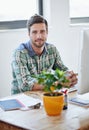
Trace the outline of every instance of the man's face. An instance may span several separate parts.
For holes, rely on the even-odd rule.
[[[29,35],[30,37],[30,39],[33,45],[34,46],[38,48],[39,48],[43,47],[45,42],[47,39],[48,32],[46,28],[46,25],[43,23],[36,23],[38,24],[33,24],[30,29]]]

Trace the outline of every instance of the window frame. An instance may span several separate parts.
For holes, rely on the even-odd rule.
[[[78,17],[76,18],[75,16],[74,18],[70,18],[70,23],[73,24],[89,24],[89,17]]]

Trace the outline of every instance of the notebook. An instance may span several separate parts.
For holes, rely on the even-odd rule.
[[[0,101],[0,107],[4,110],[6,111],[11,110],[20,109],[21,107],[25,107],[24,106],[19,100],[15,99],[7,99],[9,100],[4,100]]]
[[[69,100],[70,103],[72,103],[82,106],[87,106],[88,108],[89,104],[89,93],[86,93],[84,94],[79,95],[79,93],[77,96],[70,99]]]
[[[76,97],[77,98],[73,98],[68,101],[70,102],[78,105],[85,106],[89,106],[89,100],[84,100],[80,98]]]

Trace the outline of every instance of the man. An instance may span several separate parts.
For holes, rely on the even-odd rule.
[[[37,83],[36,79],[31,76],[34,75],[41,73],[44,70],[51,71],[49,70],[54,70],[57,68],[58,68],[64,71],[68,71],[68,69],[63,63],[60,56],[58,51],[56,47],[52,44],[46,43],[47,38],[48,34],[48,24],[47,22],[42,16],[38,15],[34,15],[29,19],[27,23],[28,33],[30,39],[28,42],[24,43],[21,44],[15,51],[13,55],[12,68],[13,75],[13,79],[12,86],[13,84],[12,90],[12,94],[20,93],[21,92],[32,90],[42,90],[44,86],[37,84]],[[70,82],[70,86],[74,86],[77,82],[77,78],[75,73],[72,71],[67,72],[71,75],[67,76],[71,83]]]

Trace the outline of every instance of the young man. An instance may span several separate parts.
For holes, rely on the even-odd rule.
[[[15,51],[13,55],[12,67],[13,77],[12,86],[13,84],[12,90],[12,94],[20,93],[21,92],[32,90],[42,90],[44,86],[37,84],[36,79],[31,76],[42,72],[44,70],[51,71],[49,70],[54,70],[57,68],[58,68],[64,71],[68,71],[68,69],[63,63],[60,56],[58,51],[56,47],[52,44],[46,43],[47,38],[48,34],[48,24],[46,20],[42,16],[38,15],[34,15],[29,19],[27,23],[28,33],[30,39],[28,42],[24,43],[21,44]],[[71,81],[70,86],[74,86],[77,82],[77,78],[75,73],[73,71],[69,71],[70,76],[68,77],[70,81]]]

